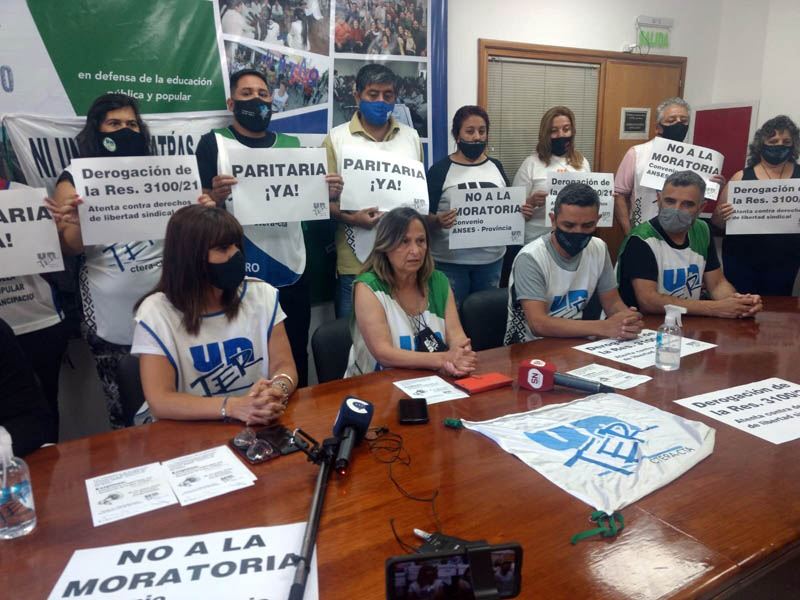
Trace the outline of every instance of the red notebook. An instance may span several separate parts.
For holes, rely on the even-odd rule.
[[[482,392],[503,387],[513,383],[514,380],[499,373],[487,373],[482,375],[473,376],[457,380],[454,383],[456,386],[470,394]]]

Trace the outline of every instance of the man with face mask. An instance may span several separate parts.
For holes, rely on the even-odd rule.
[[[356,77],[355,101],[359,108],[350,121],[333,128],[323,142],[328,158],[328,172],[334,174],[341,170],[340,162],[344,146],[358,146],[396,153],[423,162],[425,157],[417,131],[396,121],[392,114],[397,95],[396,77],[392,71],[383,64],[373,63],[361,68]],[[336,236],[338,282],[336,300],[336,314],[338,318],[349,317],[352,311],[352,290],[353,282],[372,248],[375,237],[374,228],[381,216],[376,206],[358,211],[340,211],[339,198],[343,185],[342,179],[330,183],[330,213],[333,220],[338,221]]]
[[[649,220],[656,215],[657,190],[641,186],[639,182],[647,167],[647,162],[652,150],[653,140],[629,148],[618,168],[615,178],[615,218],[622,228],[626,236],[634,227]],[[662,137],[671,141],[683,142],[688,131],[690,120],[690,105],[680,97],[672,97],[661,102],[656,109],[656,137]],[[724,185],[725,179],[719,174],[711,177],[711,181]]]
[[[595,190],[583,183],[571,183],[563,188],[557,197],[553,212],[549,214],[553,228],[551,233],[538,238],[523,247],[515,259],[509,281],[508,315],[504,344],[509,344],[533,340],[542,337],[580,337],[592,335],[622,339],[635,339],[642,328],[642,315],[634,308],[628,308],[619,295],[607,247],[601,239],[593,236],[599,219],[599,197]],[[608,318],[604,320],[582,320],[584,307],[595,291]]]
[[[689,314],[730,318],[750,317],[762,309],[760,295],[740,294],[724,277],[707,224],[698,218],[705,192],[705,181],[693,171],[678,171],[667,178],[657,200],[658,212],[657,216],[635,227],[623,243],[617,267],[621,294],[624,301],[634,302],[646,313],[663,313],[665,305],[670,304],[685,307]],[[712,299],[701,299],[701,290],[704,285]]]
[[[232,210],[232,186],[238,182],[232,175],[228,149],[241,147],[254,148],[300,148],[300,141],[296,137],[274,132],[268,129],[272,114],[272,95],[264,75],[257,70],[245,69],[233,73],[230,78],[231,97],[227,101],[228,110],[233,113],[233,125],[215,130],[202,136],[197,146],[196,155],[203,191],[211,197],[217,205]],[[307,385],[308,361],[307,347],[310,318],[310,288],[305,274],[306,254],[301,221],[244,226],[246,266],[247,275],[261,279],[279,289],[281,305],[287,315],[286,328],[299,376],[299,387]]]

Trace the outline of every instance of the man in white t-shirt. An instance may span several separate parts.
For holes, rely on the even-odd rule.
[[[689,128],[691,110],[689,104],[680,97],[673,97],[661,101],[656,110],[656,136],[649,141],[629,148],[618,168],[615,178],[615,218],[622,228],[625,235],[629,234],[632,228],[653,218],[658,215],[657,198],[658,190],[642,186],[639,182],[646,169],[647,162],[652,150],[653,139],[660,137],[673,141],[683,142]],[[724,186],[725,180],[722,174],[712,176],[710,180]]]
[[[599,198],[595,190],[583,183],[573,183],[564,187],[557,197],[553,212],[549,215],[553,228],[550,234],[538,238],[523,247],[515,259],[509,281],[509,296],[507,326],[504,343],[509,344],[537,339],[544,336],[565,337],[597,336],[624,339],[635,339],[643,326],[642,315],[634,308],[628,308],[620,297],[606,244],[601,239],[593,237],[599,218]],[[608,318],[603,320],[583,320],[583,310],[595,291]]]

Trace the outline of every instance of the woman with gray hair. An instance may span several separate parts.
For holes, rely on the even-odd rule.
[[[440,370],[449,376],[465,377],[476,368],[477,358],[462,328],[447,278],[443,273],[436,271],[428,244],[429,234],[425,218],[413,209],[404,207],[395,209],[386,214],[378,224],[374,246],[354,284],[354,316],[351,320],[352,345],[345,378],[391,367]]]
[[[725,236],[722,247],[723,269],[726,277],[738,290],[763,295],[791,296],[800,265],[800,234],[745,234]],[[800,179],[800,166],[797,161],[800,150],[800,131],[791,119],[784,115],[779,115],[765,122],[757,131],[748,149],[747,167],[733,175],[730,181]],[[728,185],[722,191],[711,221],[718,227],[724,228],[726,222],[736,210],[728,198]]]

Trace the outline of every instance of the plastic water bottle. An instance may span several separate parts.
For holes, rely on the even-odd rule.
[[[686,313],[687,309],[683,307],[672,305],[666,305],[665,310],[666,314],[665,321],[659,328],[657,332],[655,366],[662,370],[668,371],[677,370],[680,365],[680,356],[682,335],[681,326],[681,315]]]
[[[28,534],[35,528],[37,521],[28,467],[22,459],[13,456],[11,441],[10,435],[4,427],[0,427],[0,539],[11,539]]]

